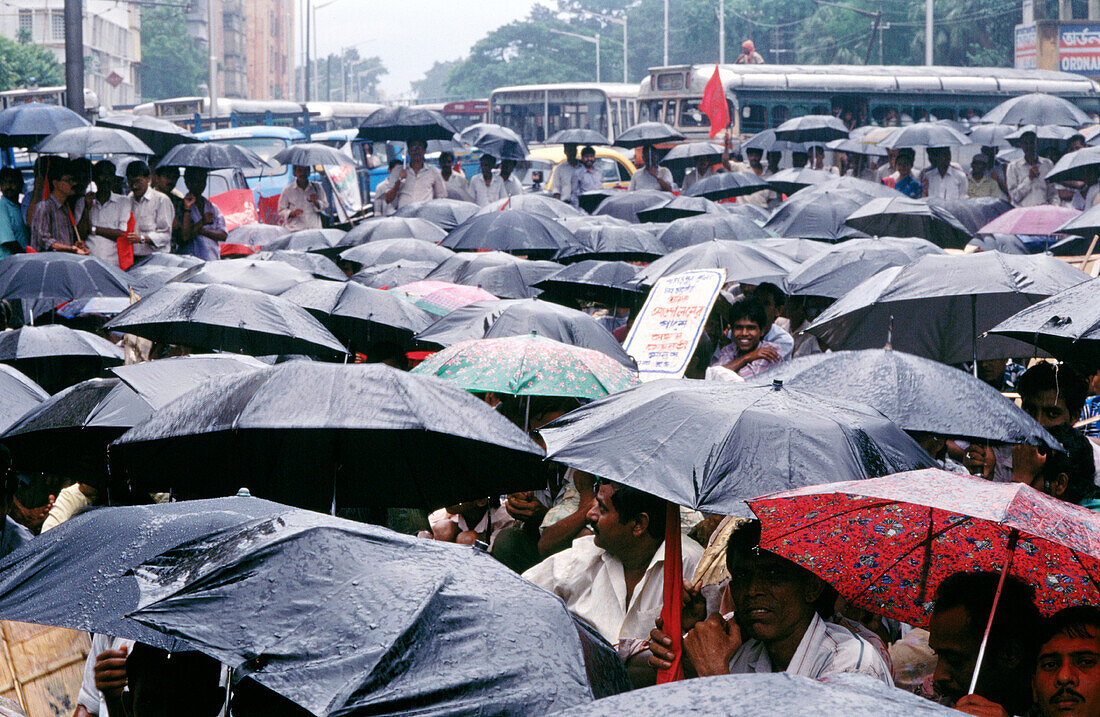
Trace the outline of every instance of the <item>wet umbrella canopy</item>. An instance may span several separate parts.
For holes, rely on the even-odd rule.
[[[261,247],[268,243],[289,234],[287,229],[281,226],[257,223],[251,223],[236,228],[229,232],[225,243]]]
[[[0,567],[0,615],[135,638],[155,644],[175,643],[169,635],[182,637],[181,647],[193,646],[318,715],[358,713],[440,715],[483,713],[521,715],[559,710],[627,688],[622,668],[602,679],[599,672],[616,665],[614,650],[579,627],[557,598],[530,584],[489,556],[473,548],[430,541],[253,498],[226,498],[146,507],[110,508],[78,516]],[[56,568],[69,579],[60,582],[43,579]],[[72,597],[74,586],[95,596],[94,600]],[[517,604],[530,611],[522,620],[514,619]],[[596,658],[586,670],[585,656]]]
[[[1012,315],[990,330],[990,334],[1010,337],[1034,345],[1060,359],[1096,364],[1100,361],[1100,280],[1094,279],[1079,284]]]
[[[232,261],[221,261],[209,262],[187,269],[168,283],[209,284],[223,285],[263,292],[267,294],[278,295],[297,285],[313,278],[310,273],[279,261],[259,261],[251,259],[241,259]]]
[[[336,245],[340,247],[352,247],[379,240],[403,238],[413,238],[436,244],[448,234],[434,223],[425,219],[397,217],[383,217],[366,221],[358,225],[341,238]]]
[[[661,122],[643,122],[628,128],[616,136],[615,145],[629,149],[643,146],[671,142],[676,142],[684,139],[684,135],[669,125]]]
[[[487,252],[458,253],[438,265],[429,276],[428,280],[458,283],[462,283],[481,269],[487,267],[515,263],[523,260],[519,257],[499,251],[489,251]]]
[[[805,188],[833,180],[837,176],[825,171],[804,167],[783,169],[773,174],[765,180],[768,185],[781,193],[791,195]]]
[[[314,277],[328,279],[336,281],[345,281],[347,277],[332,260],[319,253],[301,252],[290,250],[277,250],[273,251],[262,251],[249,257],[256,261],[270,261],[279,262],[309,273]]]
[[[458,251],[470,251],[493,250],[518,253],[540,258],[548,258],[574,242],[573,234],[554,220],[529,212],[514,210],[475,215],[452,231],[439,243],[443,246]]]
[[[688,196],[700,197],[713,200],[717,200],[751,194],[763,190],[768,190],[770,185],[754,173],[742,171],[743,172],[723,172],[713,176],[702,179],[683,193]]]
[[[0,260],[0,298],[31,300],[44,299],[59,303],[70,300],[98,296],[128,296],[129,279],[125,273],[96,258],[60,252],[41,252],[37,253],[12,255]]]
[[[406,142],[414,140],[452,140],[458,131],[443,115],[436,111],[418,107],[398,106],[381,108],[369,114],[359,129],[358,138],[369,141],[397,141]]]
[[[971,235],[975,235],[982,227],[1001,215],[1012,209],[1012,205],[1006,200],[989,197],[975,197],[949,201],[938,199],[932,199],[928,200],[930,204],[944,208],[954,216],[967,230]]]
[[[522,431],[477,398],[435,379],[413,375],[379,364],[333,364],[293,360],[258,372],[215,379],[160,409],[154,417],[126,434],[110,448],[112,474],[124,476],[138,492],[170,490],[193,498],[231,494],[243,485],[258,495],[306,507],[425,507],[438,504],[448,505],[482,496],[535,488],[544,477],[538,468],[542,452]]]
[[[0,431],[6,430],[18,419],[50,396],[39,385],[23,374],[10,366],[0,363]]]
[[[96,126],[111,127],[125,130],[140,139],[150,147],[155,155],[164,155],[173,147],[180,144],[201,142],[193,133],[171,122],[146,115],[118,114],[96,119]]]
[[[340,250],[337,245],[347,232],[337,229],[308,229],[293,232],[267,242],[264,248],[273,251],[283,250],[325,252],[338,255]]]
[[[1031,93],[1011,98],[999,104],[982,117],[982,124],[989,123],[1018,126],[1027,124],[1044,125],[1059,125],[1069,127],[1080,127],[1091,123],[1089,116],[1070,101],[1056,96],[1040,93]]]
[[[588,215],[566,203],[549,196],[538,194],[521,194],[501,199],[486,205],[477,210],[476,214],[487,214],[495,211],[510,210],[521,210],[553,219],[560,219],[572,217],[587,217]]]
[[[438,265],[434,262],[427,262],[411,260],[400,260],[389,263],[379,264],[363,267],[350,280],[371,288],[386,289],[424,280]]]
[[[824,143],[835,139],[848,137],[849,132],[847,127],[840,118],[829,115],[807,115],[787,120],[775,128],[775,138],[781,141],[800,143]]]
[[[845,475],[855,479],[935,465],[931,458],[898,427],[872,408],[826,396],[780,387],[688,380],[655,380],[584,406],[562,417],[540,431],[546,442],[548,457],[565,465],[634,487],[683,506],[724,515],[741,511],[741,501],[784,488],[824,483]]]
[[[381,342],[407,343],[415,333],[427,328],[436,318],[393,293],[363,286],[355,282],[338,283],[324,280],[312,280],[300,284],[281,294],[283,298],[305,308],[352,350],[365,350],[370,344]]]
[[[495,301],[497,297],[477,287],[434,280],[421,280],[406,284],[402,284],[390,290],[404,296],[415,305],[436,316],[445,316],[455,310],[470,304],[482,301]]]
[[[194,285],[170,282],[115,317],[105,328],[131,333],[157,342],[175,344],[202,350],[219,350],[258,356],[277,354],[298,354],[336,356],[345,354],[346,350],[320,323],[301,308],[281,297],[224,285]]]
[[[651,261],[665,254],[666,250],[651,232],[639,225],[611,226],[597,224],[579,228],[574,231],[574,241],[556,254],[555,259],[564,263],[569,263],[587,259],[634,261]]]
[[[844,222],[850,215],[876,196],[897,197],[896,191],[882,185],[876,185],[882,189],[872,194],[861,194],[862,185],[877,186],[867,182],[862,182],[854,187],[835,179],[830,182],[800,192],[778,206],[763,228],[779,236],[813,239],[838,240],[860,235],[859,231],[847,226]]]
[[[396,238],[394,239],[381,239],[347,249],[340,254],[341,259],[368,266],[406,260],[421,262],[433,262],[433,266],[437,266],[448,259],[454,256],[454,252],[448,249],[420,239],[408,238]]]
[[[483,153],[501,160],[525,161],[529,151],[523,139],[513,130],[497,124],[480,122],[466,128],[459,134],[462,141],[477,148]]]
[[[59,324],[40,326],[25,326],[17,330],[0,332],[0,362],[8,365],[25,374],[48,391],[56,392],[83,379],[95,376],[110,366],[122,364],[124,360],[123,349],[92,333],[71,329]]]
[[[73,158],[94,155],[110,155],[114,154],[137,155],[153,155],[154,151],[134,135],[124,130],[105,127],[75,127],[51,135],[34,146],[33,151],[43,154],[57,154],[68,155]]]
[[[653,285],[660,277],[690,270],[721,267],[727,270],[726,282],[742,282],[752,284],[767,282],[779,284],[797,267],[796,263],[781,254],[765,248],[759,248],[748,242],[713,240],[675,251],[655,261],[640,271],[637,277],[637,282],[644,285]]]
[[[271,167],[262,157],[251,150],[238,145],[210,142],[202,143],[177,145],[158,163],[158,167],[191,167],[211,170],[236,168],[247,169],[270,169]]]
[[[535,288],[534,284],[564,268],[561,264],[550,261],[526,261],[484,268],[466,280],[469,285],[479,287],[497,297],[507,299],[533,298],[542,293],[541,289]]]
[[[654,190],[641,190],[632,192],[619,192],[603,200],[593,212],[593,215],[606,215],[632,223],[639,223],[638,211],[643,210],[668,201],[673,198],[671,194]]]
[[[721,215],[705,215],[678,219],[670,223],[658,237],[660,244],[669,252],[715,239],[732,240],[745,240],[766,238],[772,236],[751,219],[726,213]]]
[[[708,142],[689,142],[673,147],[658,164],[674,169],[686,169],[694,167],[697,160],[706,159],[712,164],[718,163],[721,159],[723,152],[722,147]]]
[[[193,354],[186,356],[173,357],[114,367],[110,370],[154,409],[159,409],[179,396],[216,376],[254,371],[269,366],[261,361],[252,357],[235,354]]]
[[[678,196],[637,211],[637,216],[640,221],[645,223],[668,222],[681,218],[706,214],[722,214],[726,213],[715,203],[702,197]]]
[[[941,147],[951,147],[971,144],[972,140],[957,130],[947,125],[929,122],[919,122],[898,129],[890,133],[888,137],[877,143],[878,148],[885,149]]]
[[[926,254],[944,254],[943,250],[925,239],[892,237],[879,238],[856,238],[834,245],[827,250],[805,261],[786,279],[786,287],[789,294],[839,298],[881,270],[894,266],[902,266]]]
[[[787,387],[867,404],[879,411],[904,430],[932,433],[942,436],[975,438],[1015,444],[1045,445],[1055,449],[1061,449],[1056,440],[1033,419],[991,386],[964,371],[935,361],[888,349],[871,349],[860,351],[837,351],[802,357],[775,367],[754,382],[763,383],[779,378]]]
[[[441,198],[419,203],[410,204],[403,206],[396,211],[393,216],[425,219],[439,226],[445,231],[449,231],[479,211],[477,205],[470,202],[458,200]]]
[[[963,248],[970,239],[972,234],[948,210],[924,200],[912,199],[905,196],[887,198],[875,198],[848,216],[846,224],[866,234],[874,236],[918,237],[929,241],[940,247]]]
[[[607,262],[595,260],[585,260],[568,266],[538,282],[536,286],[544,290],[547,294],[544,298],[555,300],[566,297],[598,302],[611,307],[626,307],[632,305],[641,296],[642,292],[633,281],[637,273],[637,266],[624,262]]]
[[[0,147],[30,147],[48,136],[70,128],[89,126],[89,122],[78,114],[63,106],[33,102],[22,104],[16,104],[0,112]]]
[[[606,136],[594,130],[581,128],[571,128],[557,131],[547,139],[547,144],[553,144],[557,143],[566,144],[589,145],[605,145],[609,144]]]
[[[323,144],[311,143],[293,144],[278,152],[273,156],[273,160],[283,165],[300,166],[330,165],[355,166],[356,162],[353,157],[344,152]]]

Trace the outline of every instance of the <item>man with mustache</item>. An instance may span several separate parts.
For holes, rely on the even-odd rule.
[[[1077,606],[1061,610],[1045,623],[1041,635],[1041,644],[1032,686],[1036,712],[1042,717],[1097,717],[1100,713],[1100,608],[1093,606]]]

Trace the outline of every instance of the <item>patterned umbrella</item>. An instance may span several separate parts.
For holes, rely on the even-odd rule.
[[[525,336],[464,341],[434,354],[416,367],[412,372],[429,374],[453,383],[469,391],[504,393],[517,396],[553,396],[597,399],[639,384],[637,374],[601,352],[561,343],[532,333]]]
[[[396,287],[392,291],[407,295],[413,303],[428,312],[438,316],[444,316],[459,308],[477,302],[498,299],[491,294],[477,287],[454,284],[448,282],[424,280]]]
[[[1100,517],[1086,509],[1049,497],[1021,483],[995,483],[934,468],[876,478],[805,487],[748,501],[762,523],[761,547],[807,568],[834,586],[849,601],[873,612],[916,625],[927,625],[939,583],[953,573],[964,571],[1007,571],[1035,587],[1037,607],[1047,616],[1066,606],[1100,602]]]

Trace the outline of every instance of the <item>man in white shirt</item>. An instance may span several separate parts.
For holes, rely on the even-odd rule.
[[[500,162],[500,177],[503,183],[508,196],[517,196],[523,194],[523,187],[519,179],[512,175],[517,163],[515,160],[505,159]]]
[[[484,154],[479,159],[481,173],[468,184],[475,203],[481,207],[503,199],[509,196],[503,179],[493,171],[496,164],[496,159],[490,155]]]
[[[119,267],[117,243],[118,239],[126,236],[126,229],[131,213],[131,202],[129,197],[112,192],[111,187],[115,180],[115,165],[107,160],[102,160],[95,165],[93,177],[96,183],[97,190],[90,200],[91,231],[86,242],[89,253],[114,267]]]
[[[439,160],[440,172],[445,184],[447,198],[465,201],[473,201],[469,191],[467,179],[461,171],[456,171],[454,153],[445,151],[440,153]]]
[[[285,188],[280,195],[277,206],[278,214],[284,225],[289,231],[296,231],[322,228],[322,213],[328,209],[328,200],[320,184],[309,180],[311,170],[310,166],[293,166],[294,181]]]
[[[945,146],[937,148],[928,148],[927,153],[931,165],[921,174],[922,192],[922,197],[952,201],[964,199],[968,196],[968,180],[964,172],[951,164],[951,150]]]
[[[1045,180],[1046,176],[1053,166],[1051,160],[1037,156],[1037,141],[1035,132],[1029,131],[1020,136],[1020,146],[1025,156],[1010,163],[1006,171],[1006,181],[1009,197],[1015,207],[1025,207],[1051,203],[1054,196],[1054,187]]]
[[[570,610],[593,626],[625,656],[631,654],[649,634],[661,610],[663,598],[664,542],[666,507],[665,501],[628,486],[605,483],[599,487],[594,505],[587,516],[595,535],[576,539],[570,548],[548,558],[524,573],[523,577],[559,596]],[[683,539],[681,548],[683,575],[689,581],[702,554],[702,548],[690,539]]]
[[[668,192],[674,191],[675,185],[669,168],[658,166],[658,159],[656,149],[651,146],[646,146],[643,152],[645,163],[644,168],[636,170],[632,176],[628,191],[653,190]]]
[[[135,257],[147,256],[153,253],[168,253],[171,249],[172,228],[175,216],[175,210],[171,198],[151,187],[151,170],[144,161],[134,161],[127,166],[126,177],[131,189],[131,207],[135,220],[134,235],[130,238],[134,243],[133,252]]]
[[[564,144],[563,149],[566,158],[564,162],[556,166],[551,174],[550,183],[553,187],[553,196],[567,203],[571,203],[572,177],[574,172],[580,168],[580,163],[578,159],[578,144]]]
[[[447,191],[441,174],[437,168],[426,165],[424,161],[427,143],[422,140],[411,140],[405,145],[408,156],[408,167],[392,169],[389,177],[391,185],[385,196],[385,201],[396,209],[414,203],[447,197]]]

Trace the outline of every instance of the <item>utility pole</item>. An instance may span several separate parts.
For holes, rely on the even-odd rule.
[[[303,5],[305,9],[305,59],[304,82],[304,101],[309,102],[311,98],[311,64],[310,41],[310,0],[303,0]]]
[[[69,109],[83,116],[86,112],[84,94],[84,76],[83,5],[82,0],[64,0],[65,51],[66,104]]]
[[[628,60],[628,34],[627,19],[625,14],[622,18],[602,14],[586,10],[580,10],[583,14],[601,19],[608,22],[620,25],[623,29],[623,83],[629,83]]]
[[[598,32],[594,37],[560,30],[552,29],[548,29],[549,32],[578,39],[595,44],[596,54],[596,82],[600,82],[600,35]]]
[[[208,46],[208,73],[209,77],[208,84],[210,108],[210,115],[212,122],[212,128],[216,128],[212,121],[217,117],[217,99],[218,95],[217,78],[217,59],[214,30],[214,0],[206,0],[207,4]]]
[[[925,31],[925,66],[933,66],[933,57],[934,7],[933,0],[925,0],[926,4]]]
[[[726,46],[725,23],[725,12],[724,8],[725,4],[724,0],[719,0],[718,11],[719,45],[719,64],[725,64],[725,50]]]
[[[664,16],[663,49],[663,65],[668,67],[669,61],[669,0],[664,0],[663,6]]]
[[[880,27],[882,14],[881,10],[874,12],[861,9],[824,0],[814,0],[815,4],[832,7],[849,11],[873,19],[873,23],[864,58],[864,65],[868,64],[874,43],[876,34],[879,34],[880,41],[880,65],[882,53]]]

